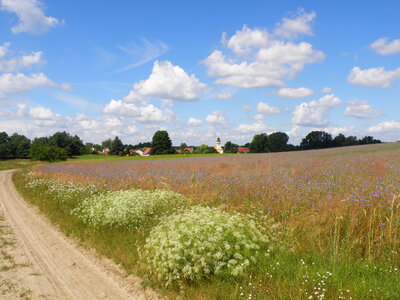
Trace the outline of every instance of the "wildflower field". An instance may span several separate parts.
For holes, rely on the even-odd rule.
[[[27,200],[34,204],[69,236],[75,237],[86,247],[96,249],[99,254],[112,258],[130,273],[139,274],[144,280],[142,285],[153,287],[167,298],[194,299],[400,299],[400,143],[393,143],[309,151],[280,153],[229,155],[206,157],[191,156],[180,159],[166,159],[111,161],[88,161],[41,165],[16,174],[13,181]]]

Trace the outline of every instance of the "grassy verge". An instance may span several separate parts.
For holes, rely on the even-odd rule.
[[[35,162],[28,159],[15,159],[11,160],[0,160],[0,171],[12,169],[23,168],[32,166],[38,164],[38,162]]]
[[[271,256],[262,260],[257,266],[243,276],[235,278],[226,276],[215,277],[192,283],[173,284],[167,287],[162,283],[147,277],[141,266],[138,250],[144,243],[151,228],[143,228],[139,230],[123,228],[91,228],[80,221],[70,212],[75,208],[94,191],[77,185],[75,189],[56,192],[47,184],[38,185],[33,188],[26,183],[36,180],[19,171],[13,179],[18,189],[27,201],[33,204],[68,236],[78,239],[84,247],[96,249],[99,254],[107,257],[122,265],[128,273],[139,274],[144,280],[144,285],[153,287],[169,298],[194,299],[396,299],[400,293],[399,253],[395,251],[377,258],[367,259],[366,255],[355,254],[345,239],[338,243],[339,230],[329,237],[331,244],[327,247],[322,247],[317,234],[313,235],[309,228],[303,229],[308,232],[302,235],[300,229],[294,234],[287,228],[283,228],[286,233],[284,238],[290,246]],[[349,230],[344,223],[340,229],[340,235],[344,237]]]

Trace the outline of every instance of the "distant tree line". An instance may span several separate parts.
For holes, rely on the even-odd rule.
[[[155,155],[164,154],[173,154],[180,149],[182,153],[188,146],[184,142],[178,147],[173,147],[168,132],[164,130],[160,130],[155,133],[151,142],[142,142],[135,145],[129,144],[123,144],[122,140],[117,136],[113,139],[108,139],[99,144],[88,143],[84,144],[80,138],[76,135],[72,135],[66,132],[57,132],[51,136],[47,137],[38,137],[31,140],[24,136],[16,133],[10,136],[5,132],[0,132],[0,159],[30,158],[34,160],[44,160],[49,161],[64,160],[68,157],[78,156],[84,154],[97,154],[106,149],[108,154],[117,155],[129,155],[134,154],[130,150],[134,149],[143,151],[147,148],[151,147],[151,154]],[[333,138],[331,134],[323,131],[312,131],[304,137],[298,146],[288,144],[289,136],[283,132],[277,132],[270,134],[262,133],[254,135],[252,141],[241,146],[250,148],[250,152],[255,153],[279,152],[286,151],[316,149],[381,143],[381,141],[373,138],[372,136],[366,136],[360,139],[355,136],[347,136],[339,134]],[[214,147],[203,144],[199,146],[189,146],[194,149],[193,153],[217,153]],[[237,153],[239,145],[227,140],[224,146],[224,153]]]
[[[45,160],[49,161],[64,160],[68,157],[84,154],[84,146],[82,141],[78,136],[63,132],[58,132],[48,137],[38,137],[32,140],[32,141],[25,136],[15,133],[10,136],[5,132],[0,132],[0,159],[18,159],[31,158],[34,160]]]

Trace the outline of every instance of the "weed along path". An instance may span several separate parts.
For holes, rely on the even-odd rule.
[[[30,264],[37,272],[36,276],[32,276],[27,284],[33,298],[50,299],[156,299],[155,295],[145,293],[141,288],[139,278],[124,278],[118,274],[117,267],[109,262],[101,261],[89,252],[79,247],[57,230],[32,207],[27,204],[19,195],[12,182],[12,170],[0,171],[0,209],[2,213],[17,237],[18,251],[23,251]],[[25,278],[15,278],[17,282]]]

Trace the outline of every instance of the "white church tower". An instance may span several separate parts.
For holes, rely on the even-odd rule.
[[[218,153],[223,154],[223,148],[221,146],[221,141],[219,137],[218,137],[216,141],[216,146],[214,146],[214,147]]]

